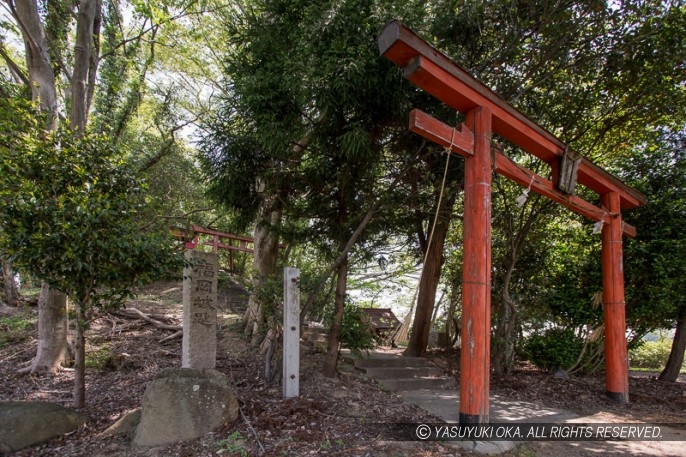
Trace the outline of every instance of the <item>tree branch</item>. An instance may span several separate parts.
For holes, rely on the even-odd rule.
[[[31,85],[29,78],[13,60],[6,51],[4,44],[0,42],[0,54],[6,62],[10,70],[14,76],[20,80],[30,91]]]
[[[115,312],[115,314],[123,317],[130,318],[138,318],[142,319],[158,328],[168,330],[173,330],[177,331],[182,330],[180,326],[176,325],[169,325],[152,318],[139,310],[134,308],[128,308],[125,310],[120,310]]]
[[[307,311],[314,302],[324,286],[330,277],[347,258],[349,253],[367,225],[375,214],[382,209],[384,197],[393,190],[400,184],[401,180],[419,161],[423,159],[423,156],[419,156],[412,161],[398,174],[385,191],[384,194],[377,198],[367,211],[351,236],[340,252],[337,259],[331,264],[320,278],[313,292],[309,297],[303,309]]]
[[[100,54],[101,46],[100,41],[102,21],[102,0],[97,0],[92,33],[92,41],[93,51],[90,56],[88,84],[87,88],[86,107],[87,113],[92,105],[92,104],[96,83],[96,76],[100,61]]]
[[[157,220],[162,219],[184,219],[192,214],[200,212],[209,211],[213,210],[215,208],[203,208],[199,209],[192,210],[182,215],[178,216],[156,216],[152,221],[138,229],[142,231],[145,230],[154,224]]]

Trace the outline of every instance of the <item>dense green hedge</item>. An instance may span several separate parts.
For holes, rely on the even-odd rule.
[[[547,330],[542,334],[533,334],[525,339],[522,350],[522,356],[539,368],[554,371],[558,369],[569,369],[575,364],[583,348],[584,342],[583,338],[577,336],[572,330],[561,328],[553,328]]]

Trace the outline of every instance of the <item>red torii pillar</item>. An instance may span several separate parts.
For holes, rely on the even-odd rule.
[[[491,111],[486,107],[477,107],[467,113],[465,125],[474,135],[474,146],[473,155],[465,158],[464,202],[463,308],[462,313],[460,373],[460,423],[488,423],[489,411],[490,347],[491,261],[491,176],[492,170],[491,147]]]
[[[607,396],[621,403],[628,403],[629,399],[628,372],[628,360],[626,342],[625,304],[623,267],[623,254],[622,223],[620,203],[620,195],[614,191],[601,195],[601,203],[608,211],[608,215],[604,220],[602,232],[602,263],[603,285],[603,311],[605,327],[606,388]]]

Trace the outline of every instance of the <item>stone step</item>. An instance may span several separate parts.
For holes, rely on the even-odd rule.
[[[376,357],[370,358],[353,358],[354,363],[357,368],[377,368],[400,367],[428,367],[430,366],[426,359],[418,357],[413,357],[397,356],[399,357],[377,358]]]
[[[377,381],[381,388],[388,391],[403,391],[427,389],[444,389],[455,385],[455,380],[447,377],[419,377],[421,378],[399,379],[381,379]]]
[[[232,284],[222,289],[222,294],[229,308],[236,314],[245,314],[248,306],[249,292],[243,287],[236,284]]]
[[[308,333],[314,335],[328,335],[328,333],[326,329],[317,327],[307,327],[306,325],[303,329],[303,334]]]
[[[310,331],[304,331],[301,338],[305,341],[316,343],[324,343],[328,342],[328,335],[324,333],[320,333],[316,332],[314,333]]]
[[[430,377],[440,377],[444,375],[443,371],[439,368],[427,366],[423,367],[415,367],[407,366],[405,367],[368,367],[362,368],[366,375],[376,380],[397,379],[408,379]]]
[[[233,302],[229,302],[228,306],[231,311],[236,314],[240,315],[244,315],[247,310],[247,304],[237,303]]]

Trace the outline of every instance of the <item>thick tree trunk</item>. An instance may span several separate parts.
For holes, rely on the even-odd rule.
[[[94,24],[96,16],[96,8],[99,2],[95,0],[80,0],[77,21],[76,39],[74,50],[75,58],[73,74],[71,84],[71,95],[72,93],[70,120],[72,129],[82,136],[85,130],[88,114],[88,98],[90,77],[89,72],[91,68],[91,55],[94,42]]]
[[[338,354],[340,345],[340,336],[345,306],[345,301],[347,290],[348,256],[346,255],[343,261],[339,264],[337,272],[337,282],[332,325],[330,329],[328,340],[328,348],[323,367],[323,375],[327,377],[335,377],[337,373]]]
[[[26,50],[26,60],[33,100],[39,102],[40,109],[46,114],[45,132],[57,130],[58,120],[58,105],[56,80],[50,56],[49,45],[36,1],[23,0],[15,2],[12,13],[20,26]],[[67,329],[66,296],[60,292],[52,290],[46,285],[42,285],[38,316],[39,338],[37,354],[30,368],[30,373],[55,373],[67,356]]]
[[[7,305],[14,307],[18,306],[19,298],[19,294],[14,278],[14,273],[12,270],[10,262],[3,259],[2,264],[3,286],[5,301]]]
[[[686,348],[686,307],[682,307],[679,312],[677,319],[676,331],[674,337],[669,357],[665,368],[658,378],[660,381],[675,382],[679,376],[684,360]]]
[[[408,356],[421,356],[426,353],[431,325],[431,319],[434,308],[436,293],[441,273],[445,240],[448,232],[457,195],[457,191],[446,188],[447,193],[440,204],[439,215],[433,235],[428,237],[431,243],[427,247],[428,251],[425,257],[419,288],[417,303],[410,340],[404,354]],[[436,197],[438,202],[439,193]],[[423,234],[419,233],[421,239]]]
[[[67,360],[67,336],[68,324],[66,308],[67,296],[43,283],[39,299],[38,326],[38,343],[37,354],[30,368],[30,373],[45,373],[54,374],[59,370],[62,363]]]
[[[449,224],[437,224],[437,225],[423,269],[420,283],[414,320],[410,340],[404,354],[408,356],[421,356],[425,354],[427,348],[430,330],[431,330],[431,319],[434,308],[436,293],[440,277],[443,260],[443,253],[445,238]]]
[[[84,306],[81,302],[76,305],[76,333],[74,343],[75,360],[74,367],[74,385],[73,404],[75,408],[83,408],[85,405],[85,325]]]

